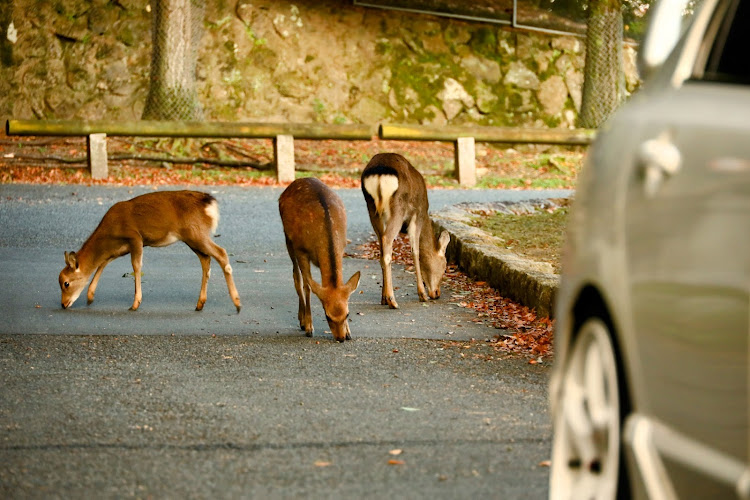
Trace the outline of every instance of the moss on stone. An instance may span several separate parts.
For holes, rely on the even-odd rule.
[[[497,42],[497,38],[495,33],[495,29],[488,27],[481,27],[472,34],[469,45],[475,53],[491,58],[496,55]]]

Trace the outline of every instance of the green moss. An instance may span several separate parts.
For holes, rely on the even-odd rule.
[[[391,53],[393,47],[389,39],[382,38],[384,39],[379,39],[376,43],[375,50],[377,54],[382,56],[387,55]]]
[[[530,214],[509,214],[499,213],[486,217],[477,217],[472,224],[489,232],[500,240],[499,245],[532,260],[551,263],[556,272],[560,272],[560,252],[563,244],[568,215],[568,208],[564,206],[550,211],[539,209]]]
[[[481,54],[487,56],[491,56],[495,54],[497,46],[497,38],[495,33],[495,29],[488,27],[482,27],[473,33],[469,45],[475,53]]]
[[[312,103],[313,110],[314,116],[314,122],[325,122],[325,112],[326,108],[325,103],[318,98],[315,98]]]
[[[414,114],[409,115],[410,121],[434,118],[431,113],[425,113],[424,109],[432,104],[440,108],[441,103],[436,96],[442,90],[445,78],[452,75],[460,74],[462,71],[449,54],[432,54],[428,53],[416,54],[412,53],[405,47],[394,48],[391,69],[392,76],[389,85],[394,91],[399,102],[405,103],[406,89],[411,88],[418,95],[418,105]]]

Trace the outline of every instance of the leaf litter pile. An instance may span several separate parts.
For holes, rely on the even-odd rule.
[[[490,325],[506,332],[494,336],[490,343],[495,350],[508,353],[520,353],[531,356],[529,364],[541,363],[544,356],[552,355],[552,345],[554,321],[546,317],[538,317],[533,310],[500,295],[485,282],[472,279],[462,272],[454,265],[449,265],[446,271],[444,284],[451,290],[450,301],[456,305],[476,311],[478,316],[472,321]],[[413,270],[413,261],[407,236],[399,235],[393,243],[393,262],[403,265],[408,270]],[[356,252],[347,256],[374,260],[378,260],[380,253],[377,241],[372,240],[357,247]]]

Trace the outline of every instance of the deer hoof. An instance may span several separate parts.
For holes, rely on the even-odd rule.
[[[345,338],[346,340],[350,340],[352,339],[350,333],[347,333]]]
[[[427,294],[421,294],[420,292],[419,297],[419,301],[422,302],[428,302],[429,300],[429,298]]]
[[[236,304],[237,313],[239,314],[241,310],[241,304]]]

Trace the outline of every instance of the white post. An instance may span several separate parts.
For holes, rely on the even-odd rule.
[[[293,136],[289,135],[277,135],[274,139],[274,156],[277,174],[277,180],[284,183],[295,181],[294,150],[294,145]]]
[[[455,148],[455,163],[458,176],[458,181],[461,186],[471,187],[476,185],[475,147],[475,141],[473,137],[461,137],[456,139]]]
[[[106,179],[108,176],[108,166],[106,140],[106,134],[102,133],[95,133],[88,136],[87,144],[88,148],[88,158],[91,175],[93,179]]]

